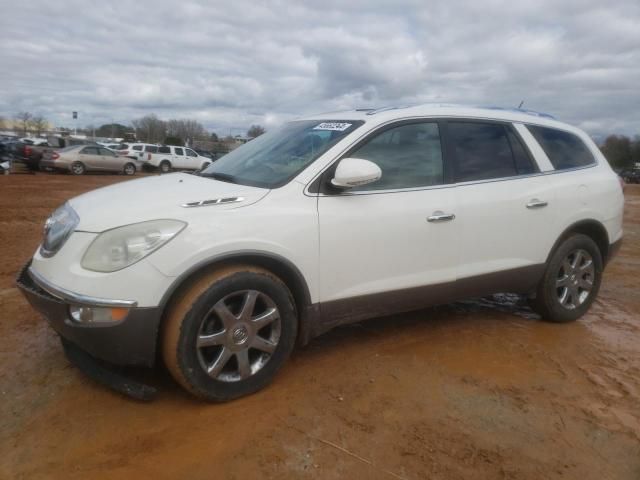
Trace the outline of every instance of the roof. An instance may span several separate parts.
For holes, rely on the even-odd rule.
[[[424,104],[409,106],[393,106],[373,109],[367,108],[344,111],[329,112],[313,115],[307,115],[302,119],[307,120],[362,120],[368,123],[384,123],[392,120],[408,118],[429,117],[455,117],[500,120],[549,126],[572,130],[578,130],[569,125],[559,121],[549,114],[529,110],[514,108],[469,106],[452,104]]]

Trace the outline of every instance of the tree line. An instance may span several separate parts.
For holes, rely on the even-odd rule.
[[[609,135],[604,141],[600,148],[602,152],[609,162],[612,167],[622,169],[632,169],[636,164],[640,164],[640,135],[635,135],[632,139],[624,135]]]

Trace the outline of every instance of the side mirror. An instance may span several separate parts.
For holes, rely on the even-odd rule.
[[[380,179],[383,174],[379,166],[369,160],[354,158],[344,158],[339,163],[337,167],[333,178],[330,183],[335,187],[343,189],[351,188],[372,183]]]

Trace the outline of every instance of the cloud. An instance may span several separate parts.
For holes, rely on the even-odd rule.
[[[598,135],[613,132],[640,134],[640,22],[640,4],[635,0],[621,0],[607,4],[590,0],[516,2],[499,0],[399,1],[255,2],[251,1],[217,2],[187,0],[180,2],[145,1],[92,4],[77,0],[66,0],[63,5],[36,0],[7,5],[0,33],[0,115],[11,116],[21,109],[44,115],[60,126],[72,126],[71,111],[80,111],[80,124],[123,123],[150,112],[162,117],[193,117],[221,133],[259,123],[271,126],[303,114],[339,109],[425,102],[466,103],[484,105],[517,106],[523,99],[527,108],[546,111]]]

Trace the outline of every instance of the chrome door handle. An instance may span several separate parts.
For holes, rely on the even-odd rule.
[[[456,218],[454,214],[446,214],[440,211],[435,211],[431,216],[427,217],[427,221],[430,222],[439,222],[450,221]]]
[[[525,204],[528,209],[542,208],[547,206],[549,202],[539,200],[537,199],[532,199],[529,203]]]

